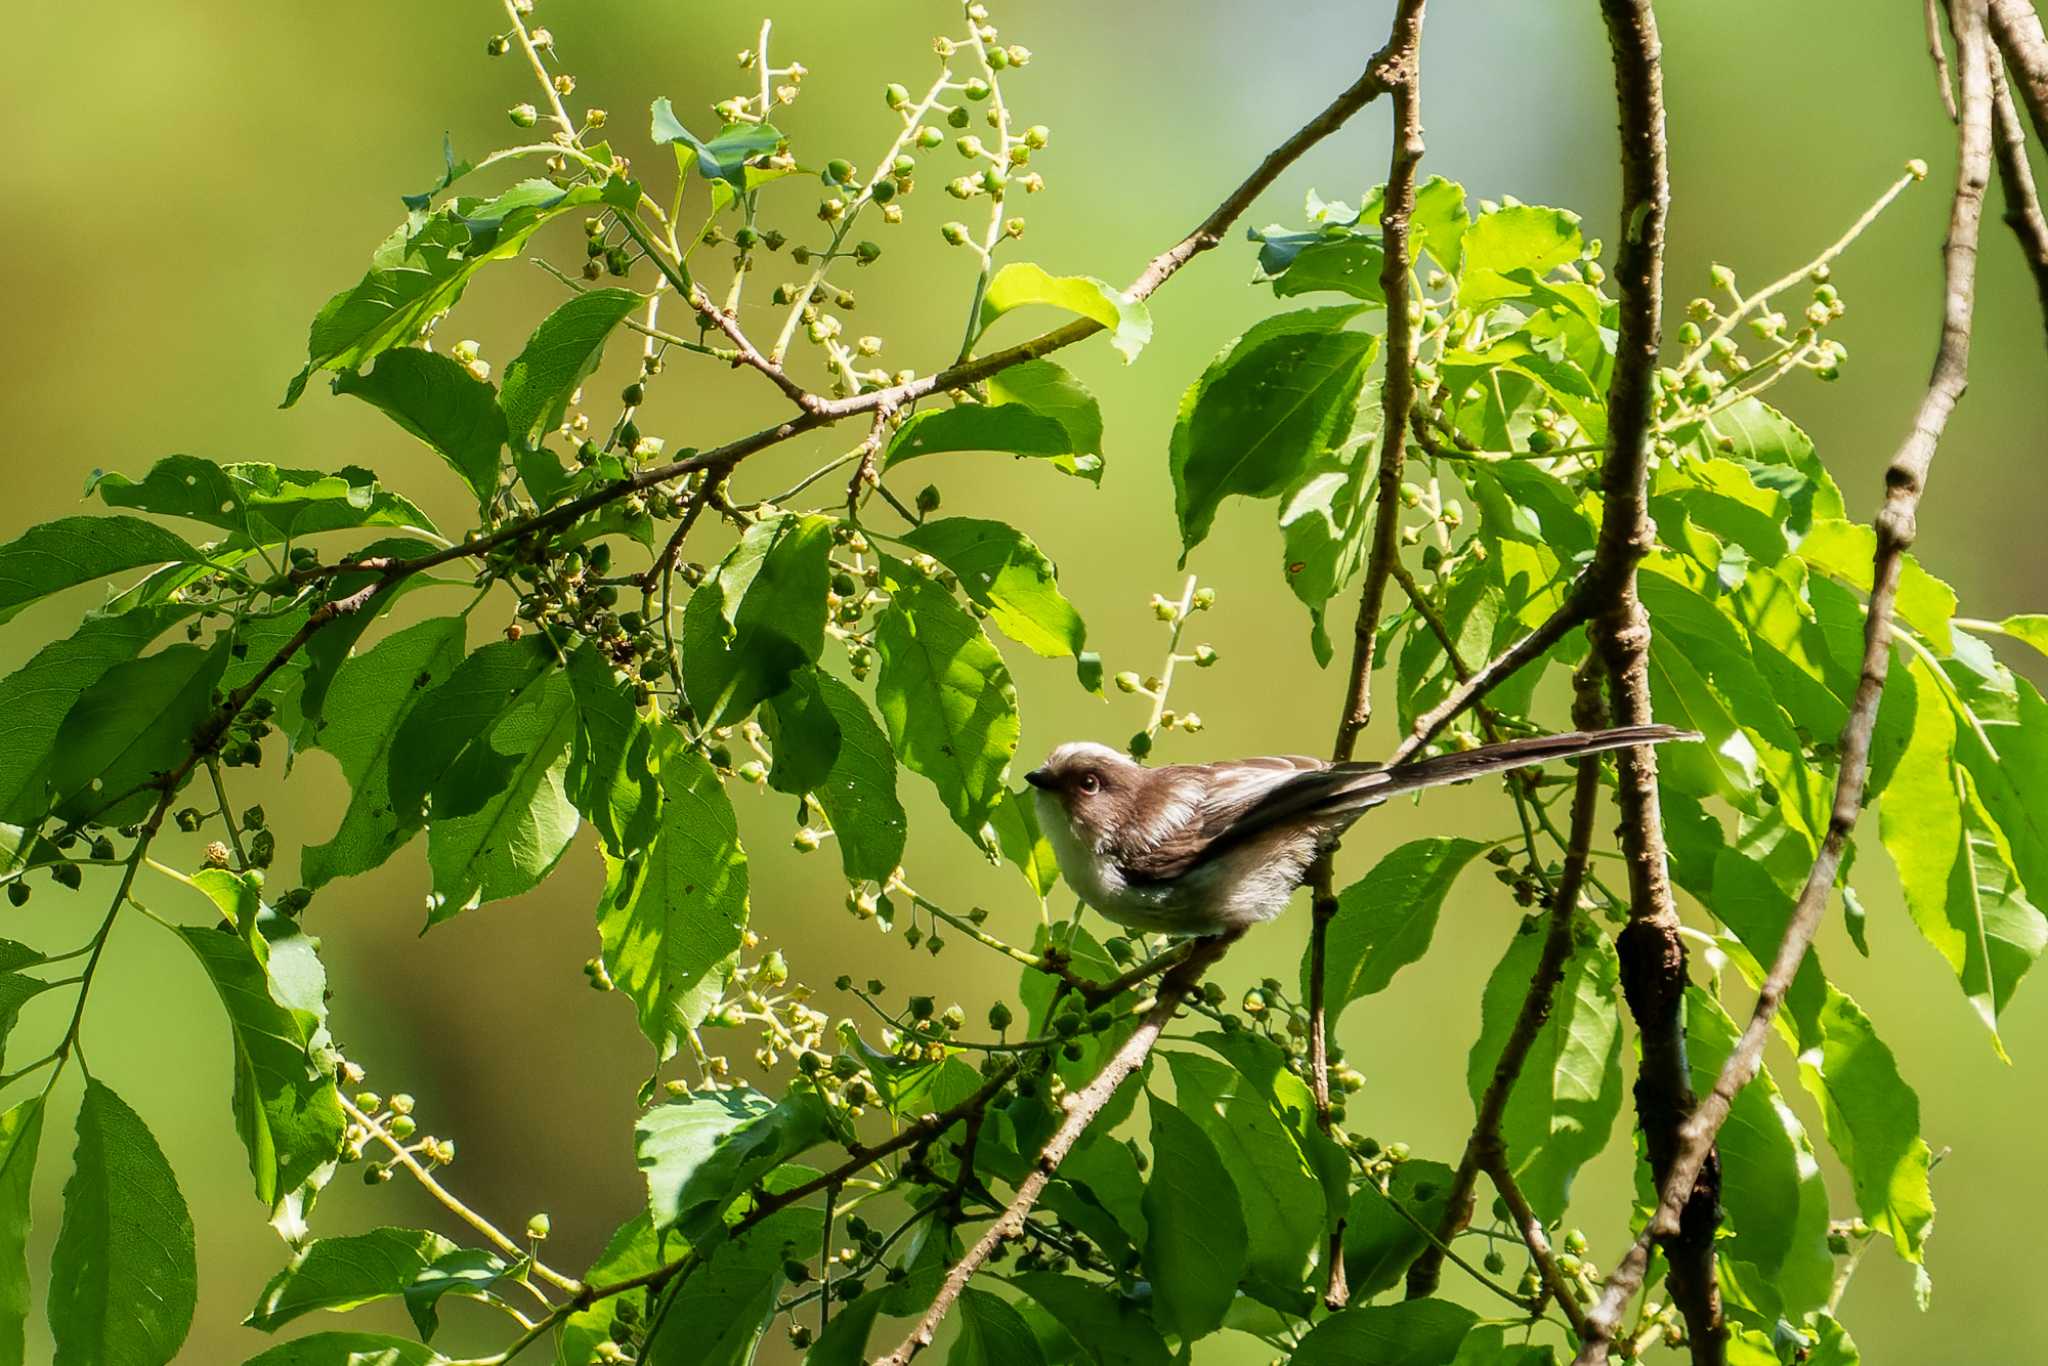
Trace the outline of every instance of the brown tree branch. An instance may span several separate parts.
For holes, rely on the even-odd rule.
[[[1021,1236],[1024,1221],[1065,1158],[1124,1081],[1144,1063],[1164,1027],[1181,1008],[1185,996],[1236,939],[1234,934],[1204,939],[1162,980],[1158,1002],[1085,1088],[1068,1096],[1066,1117],[1041,1151],[1030,1174],[1018,1185],[1009,1204],[962,1259],[950,1269],[935,1298],[909,1334],[891,1353],[876,1360],[874,1366],[903,1366],[932,1343],[937,1329],[967,1284],[1002,1242]]]
[[[1923,13],[1926,41],[1931,61],[1935,69],[1939,93],[1946,113],[1953,124],[1959,116],[1954,94],[1952,74],[1941,38],[1940,0],[1924,0]]]
[[[1380,216],[1383,258],[1380,276],[1387,320],[1377,503],[1373,533],[1354,626],[1354,641],[1346,696],[1333,745],[1333,762],[1349,761],[1371,714],[1370,680],[1376,636],[1390,574],[1398,557],[1399,492],[1414,391],[1413,357],[1414,329],[1408,317],[1412,261],[1410,222],[1414,206],[1416,169],[1424,151],[1420,125],[1419,50],[1425,0],[1403,0],[1396,11],[1384,69],[1391,86],[1394,115],[1389,169]],[[1325,851],[1313,864],[1310,875],[1312,915],[1309,984],[1310,1077],[1318,1127],[1326,1136],[1333,1131],[1327,1034],[1326,975],[1328,930],[1338,908],[1332,851]],[[1341,1309],[1349,1300],[1342,1253],[1344,1225],[1341,1219],[1331,1231],[1324,1259],[1326,1308]]]
[[[1992,82],[1984,0],[1954,0],[1949,9],[1962,90],[1957,177],[1944,253],[1945,282],[1941,336],[1933,372],[1909,432],[1886,471],[1886,500],[1876,520],[1876,551],[1860,681],[1839,742],[1841,758],[1829,827],[1763,983],[1750,1019],[1709,1094],[1702,1098],[1681,1131],[1678,1149],[1658,1182],[1659,1203],[1644,1233],[1609,1277],[1602,1298],[1588,1316],[1588,1335],[1576,1360],[1581,1366],[1604,1362],[1622,1314],[1645,1274],[1651,1241],[1677,1234],[1735,1094],[1756,1075],[1773,1020],[1823,918],[1849,835],[1861,812],[1872,734],[1889,664],[1889,625],[1905,552],[1915,539],[1917,508],[1935,451],[1966,384],[1982,208],[1992,155]]]
[[[1600,757],[1590,755],[1577,761],[1567,845],[1550,906],[1546,935],[1529,987],[1476,1112],[1474,1126],[1454,1175],[1435,1240],[1408,1269],[1405,1295],[1412,1300],[1433,1294],[1440,1282],[1442,1258],[1437,1245],[1447,1245],[1471,1222],[1476,1176],[1491,1164],[1509,1169],[1501,1130],[1507,1103],[1535,1040],[1552,1011],[1554,997],[1574,948],[1574,919],[1588,866],[1599,797]],[[1574,724],[1583,730],[1598,730],[1609,723],[1600,696],[1601,681],[1597,667],[1583,667],[1575,676]],[[1550,1254],[1539,1223],[1515,1216],[1525,1242],[1541,1265]],[[1560,1304],[1577,1329],[1583,1328],[1575,1303],[1560,1295]]]
[[[2025,134],[2004,75],[1996,61],[1992,66],[1994,137],[1993,145],[2004,208],[2003,219],[2015,236],[2034,279],[2037,295],[2043,311],[2044,324],[2048,324],[2048,219],[2044,217],[2028,158]]]
[[[1991,34],[1998,50],[2018,81],[2019,93],[2029,112],[2037,138],[2048,146],[2048,34],[2044,34],[2043,24],[2030,0],[1990,0],[1989,15]]]
[[[1587,1331],[1585,1311],[1578,1299],[1572,1282],[1562,1271],[1549,1244],[1543,1225],[1514,1179],[1505,1149],[1497,1138],[1481,1150],[1478,1161],[1498,1193],[1532,1258],[1544,1286],[1577,1335],[1583,1338]],[[1581,760],[1581,766],[1599,767],[1597,759]]]
[[[1649,723],[1653,712],[1648,663],[1652,627],[1636,591],[1636,565],[1655,540],[1646,502],[1656,372],[1661,339],[1662,256],[1669,195],[1659,39],[1651,0],[1601,0],[1614,66],[1620,121],[1623,227],[1614,275],[1620,298],[1615,369],[1607,392],[1608,450],[1600,478],[1606,501],[1593,565],[1604,589],[1588,622],[1590,639],[1605,668],[1615,724]],[[1694,1108],[1683,1026],[1686,955],[1669,874],[1653,747],[1644,746],[1618,754],[1617,794],[1630,897],[1629,922],[1616,939],[1624,995],[1637,1028],[1641,1051],[1634,1100],[1653,1176],[1662,1183],[1679,1151],[1681,1129]],[[1663,1238],[1670,1295],[1686,1319],[1693,1362],[1718,1366],[1725,1353],[1713,1244],[1719,1217],[1717,1171],[1710,1153],[1702,1159],[1707,1177],[1692,1187],[1680,1221]]]

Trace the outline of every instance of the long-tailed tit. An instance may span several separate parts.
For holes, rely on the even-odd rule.
[[[1069,885],[1081,899],[1111,919],[1136,930],[1201,936],[1237,930],[1280,914],[1316,858],[1368,809],[1401,793],[1612,749],[1700,737],[1667,726],[1651,725],[1520,739],[1390,766],[1362,763],[1331,764],[1303,756],[1266,756],[1207,764],[1147,767],[1106,746],[1085,741],[1062,744],[1026,780],[1035,788],[1041,823]]]

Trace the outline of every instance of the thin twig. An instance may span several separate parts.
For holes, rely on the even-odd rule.
[[[1992,66],[1994,133],[1994,151],[2004,207],[2003,219],[2014,234],[2033,277],[2044,317],[2044,324],[2048,324],[2048,219],[2044,217],[2028,158],[2025,137],[2008,85],[1997,63]]]
[[[1587,1331],[1584,1307],[1579,1302],[1573,1282],[1563,1273],[1549,1244],[1542,1223],[1514,1179],[1504,1148],[1496,1141],[1482,1151],[1480,1163],[1502,1200],[1537,1268],[1541,1281],[1576,1333],[1583,1338]],[[1597,766],[1597,760],[1589,759],[1580,762]]]
[[[849,482],[847,493],[847,507],[849,516],[857,516],[863,493],[869,486],[880,487],[877,466],[877,459],[891,432],[891,420],[896,410],[892,407],[878,407],[875,411],[871,429],[856,450],[858,459],[855,471]]]
[[[1658,1183],[1658,1205],[1642,1236],[1610,1275],[1602,1298],[1588,1315],[1588,1336],[1576,1360],[1581,1366],[1603,1363],[1620,1319],[1646,1272],[1651,1241],[1676,1233],[1735,1094],[1756,1075],[1770,1028],[1824,914],[1847,841],[1861,812],[1874,727],[1889,665],[1890,622],[1905,552],[1915,538],[1917,508],[1935,451],[1966,384],[1982,209],[1992,156],[1992,86],[1983,0],[1957,0],[1949,7],[1962,90],[1957,176],[1944,255],[1943,321],[1933,374],[1906,437],[1885,474],[1886,500],[1876,520],[1876,550],[1859,684],[1838,744],[1841,757],[1829,826],[1763,983],[1749,1021],[1715,1082],[1681,1130],[1679,1146]]]
[[[1956,122],[1959,116],[1954,94],[1952,74],[1941,37],[1940,0],[1924,0],[1923,13],[1926,41],[1930,58],[1935,70],[1938,88],[1944,110],[1951,123]]]
[[[2019,94],[2028,109],[2037,139],[2048,145],[2048,37],[2039,16],[2030,0],[1990,0],[1989,15],[1992,37],[2000,54],[2018,82]]]

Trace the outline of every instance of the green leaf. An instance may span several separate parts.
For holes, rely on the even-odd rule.
[[[649,1294],[645,1289],[635,1289],[574,1312],[564,1320],[558,1332],[556,1366],[599,1366],[598,1345],[612,1341],[613,1323],[626,1316],[634,1326],[646,1322]],[[645,1209],[614,1231],[603,1252],[582,1278],[589,1285],[610,1285],[647,1274],[664,1264],[661,1242]]]
[[[686,686],[692,706],[707,725],[737,722],[765,700],[781,692],[796,669],[817,660],[822,650],[830,575],[831,522],[823,517],[787,515],[755,523],[691,598],[685,612],[683,650]]]
[[[804,1366],[863,1366],[867,1359],[866,1350],[875,1320],[883,1308],[884,1294],[877,1292],[864,1295],[834,1312],[832,1319],[803,1358]]]
[[[1763,1071],[1735,1096],[1717,1139],[1721,1175],[1720,1198],[1730,1235],[1716,1246],[1728,1271],[1723,1278],[1728,1292],[1742,1294],[1761,1314],[1795,1320],[1828,1302],[1836,1269],[1828,1247],[1829,1223],[1828,1196],[1816,1157],[1802,1126],[1767,1071]],[[1689,987],[1686,994],[1687,1055],[1696,1094],[1710,1091],[1737,1040],[1740,1029],[1709,993]]]
[[[1222,499],[1235,495],[1268,498],[1281,494],[1307,470],[1329,457],[1349,437],[1364,376],[1378,341],[1368,334],[1342,330],[1363,306],[1302,310],[1264,319],[1224,349],[1183,396],[1168,453],[1185,553],[1206,539]]]
[[[57,814],[72,822],[90,819],[115,826],[141,818],[157,797],[147,786],[177,768],[189,757],[192,736],[213,709],[212,691],[230,657],[225,636],[211,649],[185,644],[170,646],[152,655],[114,665],[80,694],[58,731],[50,769]]]
[[[996,843],[985,830],[1007,791],[1007,773],[1021,734],[1016,691],[1001,657],[974,620],[943,587],[904,565],[884,560],[894,584],[892,601],[878,616],[874,643],[880,659],[876,702],[892,746],[904,765],[933,783],[954,822],[986,849]]]
[[[2013,862],[2012,847],[1979,798],[1974,778],[1956,762],[1957,727],[1948,697],[1925,662],[1914,656],[1905,661],[1914,681],[1916,708],[1907,745],[1886,787],[1880,809],[1880,835],[1896,866],[1914,923],[1948,963],[2003,1056],[1998,1030],[1999,1015],[2023,976],[2048,946],[2048,920],[2030,903]]]
[[[22,1006],[50,987],[49,983],[39,978],[15,972],[0,972],[0,1067],[4,1067],[6,1043]]]
[[[47,812],[49,775],[59,729],[76,700],[112,667],[130,660],[181,612],[140,611],[87,619],[72,636],[45,645],[27,663],[0,682],[0,817],[28,825],[36,823]]]
[[[170,563],[188,563],[205,559],[202,553],[183,539],[153,523],[128,516],[74,516],[39,524],[0,548],[0,624],[12,619],[24,606],[53,593],[133,568]]]
[[[1326,952],[1326,1010],[1334,1020],[1350,1002],[1386,989],[1399,969],[1420,960],[1429,948],[1440,910],[1457,876],[1487,844],[1454,836],[1411,841],[1386,854],[1365,877],[1340,893],[1337,914],[1330,924]],[[1301,981],[1308,982],[1309,962],[1304,956]]]
[[[1510,272],[1529,271],[1539,278],[1553,268],[1577,258],[1583,248],[1576,215],[1562,210],[1516,205],[1481,214],[1462,235],[1462,265],[1459,278],[1458,305],[1475,311],[1502,300],[1526,297],[1527,285],[1508,278]]]
[[[1473,1327],[1459,1345],[1456,1356],[1451,1359],[1451,1366],[1556,1366],[1556,1357],[1550,1345],[1510,1344],[1507,1339],[1512,1330],[1509,1326],[1497,1324],[1480,1324]]]
[[[516,256],[534,231],[555,216],[601,200],[606,190],[600,185],[580,185],[566,190],[544,180],[527,180],[489,201],[460,197],[430,214],[414,214],[373,252],[371,268],[357,284],[332,296],[315,318],[309,332],[307,364],[289,384],[282,406],[292,407],[315,371],[353,371],[383,352],[415,342],[435,318],[453,306],[476,271],[489,262]]]
[[[1818,1048],[1808,1046],[1800,1054],[1801,1083],[1820,1102],[1827,1138],[1849,1171],[1859,1211],[1872,1226],[1891,1237],[1901,1257],[1918,1264],[1935,1214],[1928,1178],[1931,1154],[1920,1134],[1918,1097],[1899,1076],[1893,1054],[1877,1037],[1868,1017],[1849,997],[1830,986],[1818,1017]]]
[[[606,884],[596,913],[602,959],[608,975],[635,1005],[641,1028],[664,1061],[674,1054],[686,1032],[701,1022],[720,995],[741,942],[748,913],[748,867],[729,799],[714,769],[697,751],[672,741],[656,750],[662,797],[659,824],[646,848],[621,859],[606,853]]]
[[[908,820],[897,794],[897,761],[891,745],[860,695],[836,677],[822,670],[799,670],[793,677],[791,689],[773,701],[765,713],[771,735],[781,744],[784,703],[800,688],[814,688],[836,727],[839,742],[828,773],[810,790],[832,824],[846,878],[884,882],[902,860]]]
[[[1369,1299],[1401,1283],[1409,1267],[1430,1243],[1417,1222],[1430,1229],[1438,1227],[1448,1207],[1453,1171],[1443,1163],[1413,1159],[1396,1166],[1384,1193],[1368,1179],[1351,1198],[1344,1228],[1344,1257],[1347,1282],[1355,1299]],[[1403,1208],[1414,1218],[1403,1217]]]
[[[840,750],[841,732],[836,716],[828,705],[818,682],[820,671],[808,665],[794,672],[787,688],[763,705],[762,718],[772,746],[772,761],[767,784],[776,791],[799,796],[827,780]]]
[[[961,1330],[948,1356],[948,1366],[1044,1366],[1045,1358],[1031,1329],[1019,1311],[996,1295],[971,1288],[963,1289],[958,1302]]]
[[[643,300],[641,294],[623,288],[605,288],[574,295],[547,317],[531,335],[521,353],[505,368],[499,400],[508,437],[517,450],[537,447],[547,433],[560,426],[572,395],[601,362],[607,338]]]
[[[1315,292],[1339,292],[1375,304],[1385,302],[1380,276],[1385,259],[1384,245],[1378,234],[1349,233],[1305,245],[1284,272],[1273,280],[1275,296],[1286,297]]]
[[[496,494],[507,433],[496,391],[449,356],[409,346],[382,354],[371,371],[336,376],[335,393],[355,396],[371,404],[438,455],[482,501]]]
[[[1290,1358],[1291,1366],[1441,1366],[1455,1358],[1462,1341],[1478,1319],[1465,1307],[1435,1298],[1378,1306],[1364,1306],[1344,1310],[1321,1321],[1302,1339]]]
[[[770,1216],[737,1239],[716,1245],[707,1262],[679,1285],[655,1315],[640,1359],[663,1366],[745,1366],[767,1321],[784,1278],[782,1268],[787,1260],[815,1257],[820,1242],[821,1216],[816,1209],[790,1208]]]
[[[30,1282],[26,1256],[32,1216],[32,1184],[45,1110],[45,1095],[37,1094],[22,1100],[0,1116],[0,1366],[22,1366],[25,1361],[25,1325],[30,1306]]]
[[[343,1311],[386,1298],[405,1297],[424,1338],[431,1337],[436,1321],[435,1305],[448,1292],[481,1297],[491,1282],[505,1274],[507,1264],[492,1254],[460,1247],[437,1234],[425,1230],[385,1227],[354,1235],[321,1239],[310,1244],[266,1285],[244,1323],[267,1333],[302,1315],[317,1311]]]
[[[318,744],[318,731],[327,724],[326,707],[336,675],[351,659],[363,636],[405,595],[434,583],[429,575],[409,575],[375,593],[365,605],[328,622],[303,645],[296,674],[298,690],[294,705],[300,717],[291,739],[295,750]],[[329,602],[338,603],[379,582],[379,570],[343,571],[326,580],[302,606],[309,612]],[[435,549],[430,543],[406,536],[378,539],[354,553],[363,558],[410,558]],[[280,677],[293,675],[290,666]]]
[[[551,643],[537,634],[518,641],[495,640],[467,656],[453,672],[414,705],[399,724],[388,756],[391,808],[408,816],[418,812],[431,792],[435,821],[477,812],[503,787],[524,756],[491,743],[495,730],[508,715],[545,691],[559,661]]]
[[[1838,520],[1816,521],[1794,552],[1809,564],[1866,594],[1871,590],[1875,550],[1875,531],[1869,526]],[[1956,611],[1957,597],[1952,587],[1929,574],[1912,555],[1903,556],[1895,607],[1897,614],[1930,642],[1937,654],[1948,655],[1954,648],[1949,624]]]
[[[52,1256],[48,1316],[56,1346],[55,1366],[167,1366],[185,1339],[196,1307],[196,1266],[192,1223],[170,1167],[142,1119],[98,1079],[88,1079],[78,1122],[74,1172],[64,1189],[63,1221]]]
[[[1088,318],[1111,332],[1111,342],[1128,364],[1152,337],[1152,323],[1145,305],[1095,277],[1077,276],[1054,277],[1034,263],[1011,262],[994,275],[983,298],[980,321],[983,331],[997,318],[1017,307],[1042,303]]]
[[[1842,494],[1816,453],[1811,440],[1782,413],[1755,398],[1744,398],[1721,410],[1694,429],[1681,428],[1673,437],[1682,445],[1690,443],[1701,456],[1725,455],[1748,468],[1757,486],[1772,489],[1784,497],[1791,512],[1785,526],[1796,534],[1805,535],[1816,520],[1837,520],[1845,516]]]
[[[657,725],[643,717],[631,690],[594,645],[587,642],[570,655],[567,671],[577,712],[577,725],[566,783],[577,808],[604,840],[607,851],[617,858],[641,848],[654,833],[660,806],[660,786],[653,762]]]
[[[87,487],[109,505],[188,519],[245,536],[253,543],[268,544],[329,531],[367,527],[411,527],[433,531],[432,521],[412,502],[383,488],[369,470],[348,465],[332,474],[256,463],[221,464],[198,457],[177,454],[158,461],[139,483],[117,473],[95,472]]]
[[[2048,654],[2048,614],[2019,614],[2006,617],[1998,625],[2002,632],[2030,646],[2037,651]]]
[[[764,123],[729,123],[710,141],[698,139],[683,126],[667,97],[658,97],[651,104],[651,140],[657,145],[674,144],[680,170],[687,171],[692,161],[707,180],[724,180],[737,190],[749,189],[744,173],[746,159],[773,153],[785,139],[774,126]]]
[[[1044,657],[1077,656],[1085,647],[1086,629],[1079,614],[1059,588],[1054,565],[1028,536],[1003,522],[971,518],[950,518],[922,523],[902,537],[904,543],[932,557],[955,574],[969,599],[983,607],[1005,635]]]
[[[272,1209],[341,1151],[345,1123],[334,1081],[334,1064],[317,1017],[287,1008],[272,985],[268,944],[252,927],[248,938],[225,929],[182,927],[179,931],[208,974],[227,1012],[234,1057],[233,1108],[238,1132],[248,1153],[258,1198]]]
[[[1178,1050],[1165,1055],[1174,1077],[1177,1104],[1208,1136],[1234,1185],[1248,1230],[1247,1275],[1266,1295],[1291,1308],[1299,1293],[1310,1250],[1319,1243],[1326,1229],[1321,1184],[1276,1111],[1274,1100],[1255,1089],[1249,1079],[1228,1063]]]
[[[1561,1217],[1577,1170],[1605,1147],[1622,1102],[1621,1035],[1618,1004],[1619,968],[1613,944],[1583,916],[1574,924],[1575,948],[1507,1102],[1501,1130],[1519,1183],[1532,1208],[1547,1221]],[[1545,936],[1541,917],[1526,917],[1483,990],[1480,1034],[1468,1058],[1468,1092],[1477,1106],[1491,1081],[1534,974]]]
[[[450,1360],[421,1343],[381,1334],[350,1332],[324,1332],[278,1344],[246,1362],[243,1366],[444,1366]]]
[[[1059,871],[1056,856],[1042,829],[1034,793],[1010,789],[1002,796],[990,817],[1002,856],[1021,871],[1037,896],[1043,899],[1058,881]]]
[[[416,705],[463,663],[464,622],[455,616],[426,620],[388,637],[371,650],[344,662],[336,673],[327,704],[332,718],[314,734],[314,743],[334,755],[351,787],[351,798],[337,832],[324,843],[306,846],[301,855],[301,874],[308,887],[317,888],[337,877],[359,874],[379,866],[422,827],[418,807],[400,808],[391,802],[390,761],[398,733]]]
[[[488,733],[489,761],[460,767],[436,791],[435,809],[428,824],[428,853],[434,888],[430,898],[430,925],[486,902],[518,895],[540,884],[564,854],[580,820],[566,790],[567,752],[578,722],[572,689],[564,672],[546,674],[541,687],[502,715]],[[464,814],[443,816],[440,797],[477,770],[493,775],[478,807],[465,800],[454,803]]]
[[[1029,1272],[1012,1277],[1010,1282],[1046,1309],[1069,1332],[1096,1366],[1169,1366],[1175,1360],[1146,1313],[1128,1297],[1079,1277],[1047,1272]]]
[[[1042,412],[1022,401],[993,404],[959,404],[950,408],[928,409],[912,416],[894,432],[883,454],[882,467],[885,471],[910,459],[931,454],[965,451],[999,451],[1022,457],[1049,459],[1056,467],[1099,483],[1101,472],[1100,454],[1076,435],[1071,414]],[[1099,446],[1100,436],[1098,412],[1094,446]]]
[[[1310,464],[1278,497],[1277,520],[1283,539],[1283,570],[1290,591],[1310,610],[1311,644],[1319,667],[1327,667],[1334,654],[1325,623],[1326,604],[1346,585],[1363,563],[1371,497],[1367,477],[1373,466],[1370,441],[1354,440]],[[1377,386],[1368,384],[1363,392],[1369,396]]]
[[[1052,457],[1056,467],[1099,483],[1102,469],[1103,421],[1099,405],[1091,391],[1077,378],[1054,361],[1038,359],[1011,366],[988,379],[988,398],[993,405],[1020,405],[1058,422],[1067,432],[1069,452]]]
[[[822,1140],[826,1133],[826,1111],[818,1094],[807,1087],[794,1088],[779,1103],[750,1088],[687,1095],[647,1111],[635,1126],[636,1154],[648,1186],[650,1211],[657,1232],[674,1228],[694,1244],[701,1244],[720,1228],[726,1208],[776,1167]]]
[[[1248,1230],[1230,1175],[1203,1129],[1183,1111],[1154,1097],[1151,1101],[1152,1166],[1142,1203],[1148,1227],[1143,1263],[1152,1285],[1154,1316],[1164,1331],[1191,1341],[1219,1328],[1248,1265]]]

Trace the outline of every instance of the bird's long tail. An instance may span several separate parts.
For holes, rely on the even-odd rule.
[[[1610,750],[1675,741],[1696,741],[1701,736],[1663,724],[1611,728],[1595,732],[1572,732],[1510,740],[1465,751],[1416,760],[1389,768],[1372,765],[1337,765],[1333,771],[1339,773],[1355,768],[1361,777],[1379,780],[1365,785],[1375,798],[1471,779],[1538,764]]]

